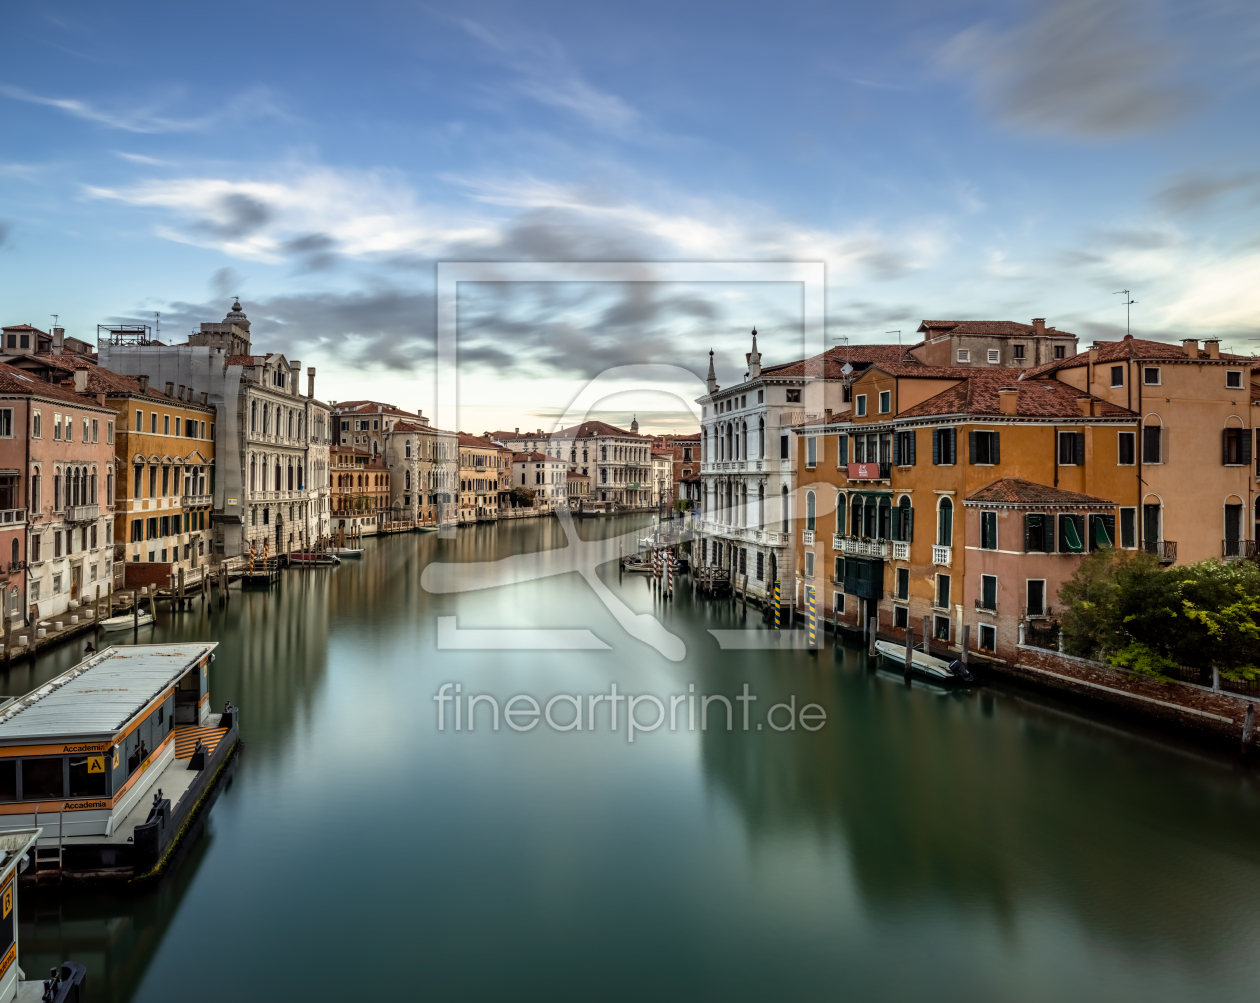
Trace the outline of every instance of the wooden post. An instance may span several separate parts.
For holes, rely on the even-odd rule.
[[[1245,755],[1251,742],[1254,730],[1255,720],[1255,702],[1248,702],[1244,720],[1242,736],[1242,751]]]
[[[133,607],[133,631],[138,631],[138,620],[140,607],[139,594],[138,590],[132,589]]]
[[[873,657],[877,652],[876,646],[877,624],[877,617],[873,616],[868,618],[868,654]]]
[[[178,588],[179,606],[182,610],[184,606],[185,590],[185,572],[182,567],[178,569]]]
[[[930,614],[923,617],[923,649],[925,654],[930,654],[931,622]]]
[[[913,627],[908,625],[906,631],[904,665],[904,673],[906,681],[909,682],[912,671],[912,660],[914,648],[914,634]]]
[[[970,625],[965,624],[962,629],[961,646],[961,661],[964,667],[968,665],[969,659],[969,649]]]

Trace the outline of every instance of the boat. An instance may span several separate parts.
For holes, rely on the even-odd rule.
[[[958,661],[949,662],[936,656],[915,649],[912,654],[912,673],[940,684],[951,685],[965,685],[972,682],[973,678],[966,668]],[[891,641],[877,640],[875,646],[877,652],[904,669],[905,657],[905,645]]]
[[[156,622],[152,612],[141,610],[137,617],[131,613],[100,620],[97,625],[104,631],[114,631],[147,626]]]
[[[652,562],[648,559],[643,558],[637,555],[633,555],[623,559],[623,570],[627,572],[638,573],[653,573],[653,568]]]
[[[364,551],[360,548],[340,547],[331,552],[339,558],[357,558],[361,557]]]
[[[293,553],[289,555],[289,565],[306,566],[323,566],[340,564],[341,560],[336,553]]]

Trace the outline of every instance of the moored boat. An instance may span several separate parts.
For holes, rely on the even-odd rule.
[[[362,556],[363,552],[363,548],[340,547],[331,552],[339,558],[358,558]]]
[[[964,685],[974,681],[967,669],[958,662],[950,662],[916,649],[912,653],[911,672],[942,685]],[[905,659],[905,645],[891,641],[877,640],[874,645],[878,653],[904,669]]]
[[[336,552],[326,553],[314,553],[301,552],[289,554],[289,565],[310,566],[323,566],[340,564],[340,559]]]
[[[152,625],[156,620],[151,612],[141,610],[138,615],[128,614],[116,616],[99,621],[98,626],[105,631],[115,631]]]

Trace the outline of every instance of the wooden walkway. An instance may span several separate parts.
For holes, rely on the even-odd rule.
[[[192,755],[198,741],[202,742],[208,757],[212,755],[220,742],[229,729],[211,727],[177,726],[175,730],[175,759],[189,759]]]

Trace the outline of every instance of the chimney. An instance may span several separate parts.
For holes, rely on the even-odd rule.
[[[1103,401],[1099,399],[1096,399],[1091,402],[1091,416],[1098,417],[1102,416],[1102,409]]]
[[[106,405],[106,395],[103,393],[98,393],[95,395],[98,404],[102,406]]]
[[[1204,340],[1204,347],[1208,354],[1209,358],[1220,359],[1220,341],[1216,339]]]
[[[148,375],[139,375],[136,377],[139,384],[139,389],[141,393],[147,392],[149,379]]]
[[[1182,343],[1184,354],[1190,358],[1198,358],[1198,343],[1197,339],[1183,339]]]
[[[313,367],[308,367],[307,371],[308,381],[308,397],[313,399],[315,395],[315,379],[316,369]]]
[[[170,381],[165,382],[165,393],[168,398],[174,397],[174,383]]]
[[[200,395],[200,401],[202,405],[208,405],[208,392],[202,392]]]
[[[515,434],[517,438],[519,438],[520,432],[520,431],[519,427],[515,427]]]
[[[1032,318],[1032,324],[1034,336],[1044,336],[1046,332],[1046,327],[1045,318]]]
[[[1078,413],[1083,416],[1089,416],[1091,413],[1091,405],[1092,397],[1082,396],[1077,398],[1077,403]]]
[[[1018,387],[1001,387],[998,392],[1000,413],[1006,415],[1016,415],[1018,412],[1018,396],[1019,392]]]
[[[1088,351],[1089,363],[1092,365],[1096,364],[1098,360],[1098,350],[1097,346],[1091,346]]]
[[[60,384],[62,388],[73,392],[75,389],[75,379],[63,379]]]
[[[64,346],[64,328],[59,327],[55,327],[52,332],[53,336],[52,345],[52,354],[57,355],[63,354]]]
[[[183,401],[185,398],[185,393],[186,389],[185,385],[179,385],[178,390],[177,396],[179,400]]]
[[[80,366],[75,368],[73,381],[75,392],[80,393],[85,393],[87,389],[87,384],[88,370],[86,366]]]
[[[297,360],[292,360],[290,368],[291,393],[295,396],[300,396],[300,385],[301,363]]]

